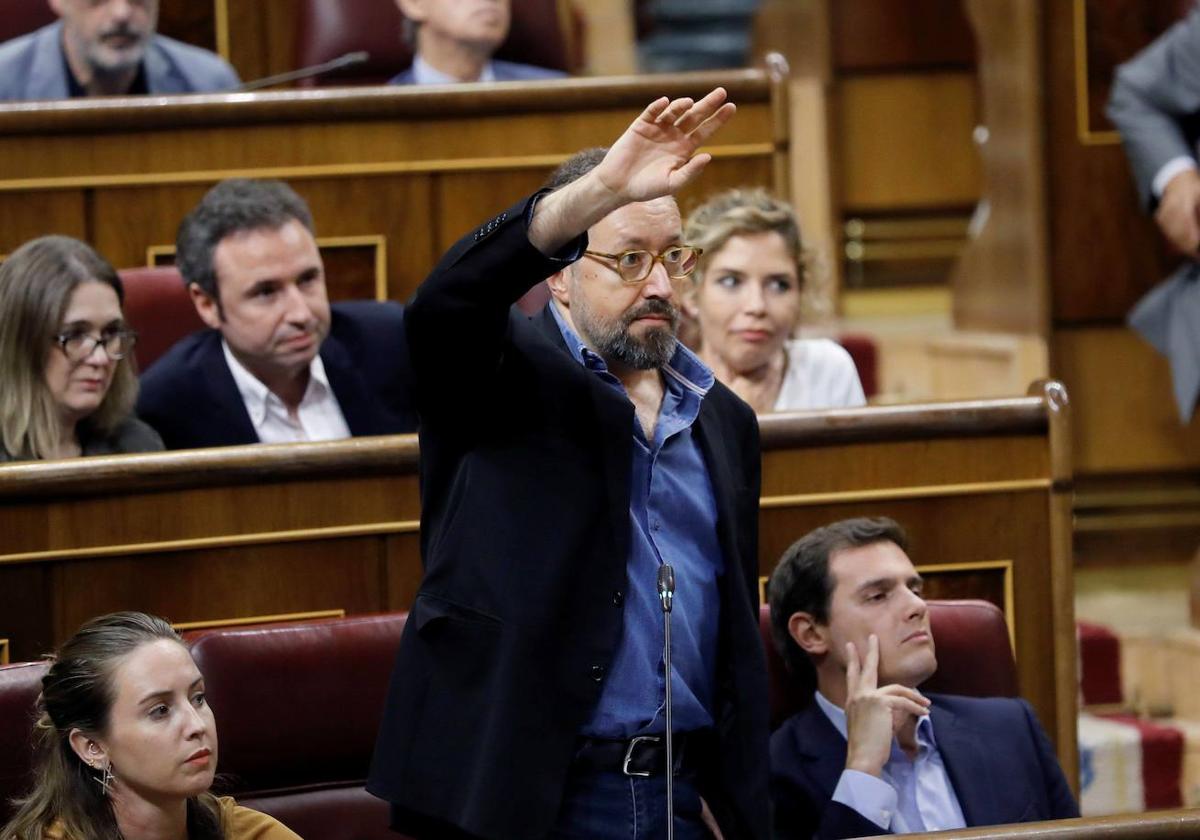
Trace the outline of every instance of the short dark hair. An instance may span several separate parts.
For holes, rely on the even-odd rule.
[[[847,549],[863,547],[881,542],[890,542],[907,551],[908,540],[904,528],[888,517],[869,518],[861,517],[838,521],[810,532],[795,542],[785,551],[768,581],[767,590],[773,638],[778,651],[791,671],[801,673],[809,669],[808,658],[791,637],[788,628],[789,618],[797,612],[808,612],[818,623],[827,624],[829,620],[829,606],[834,584],[829,572],[829,560],[834,553]]]
[[[218,300],[218,287],[213,253],[221,241],[235,233],[260,229],[279,229],[292,220],[298,221],[311,233],[315,233],[311,212],[306,202],[286,183],[276,180],[230,179],[221,182],[208,191],[201,201],[182,221],[176,237],[176,264],[186,284],[195,283],[214,300]]]
[[[608,151],[607,147],[592,147],[576,153],[567,159],[557,167],[544,184],[545,188],[556,190],[577,180],[595,168],[604,158]]]

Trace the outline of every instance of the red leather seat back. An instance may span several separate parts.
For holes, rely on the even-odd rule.
[[[389,830],[390,808],[386,802],[371,795],[361,785],[308,791],[300,795],[292,794],[239,797],[238,804],[269,814],[290,827],[303,837],[324,840],[405,840],[404,836]]]
[[[126,320],[139,336],[134,351],[139,370],[145,371],[176,342],[191,333],[207,327],[197,313],[179,272],[173,267],[128,268],[119,272],[124,288],[125,299],[123,307]]]
[[[995,696],[1018,696],[1018,684],[1016,667],[1004,614],[994,604],[980,600],[929,600],[928,604],[938,664],[937,673],[919,687],[924,691],[980,697]],[[816,687],[815,671],[797,675],[789,672],[773,641],[768,604],[760,608],[760,628],[767,656],[772,727],[777,726],[808,704]]]
[[[386,691],[406,614],[390,614],[207,631],[193,636],[192,654],[205,679],[207,696],[215,715],[219,737],[218,774],[229,774],[232,794],[302,792],[307,788],[348,784],[360,786],[366,778],[385,701]],[[293,827],[302,836],[326,836],[306,833]]]
[[[297,67],[307,67],[331,60],[349,52],[365,50],[370,56],[366,63],[302,82],[306,85],[380,84],[412,65],[413,53],[402,34],[403,17],[394,0],[300,0],[296,25],[297,39],[295,63]],[[495,54],[497,58],[572,72],[582,66],[578,45],[582,43],[581,20],[563,0],[512,0],[512,21],[508,37]]]
[[[11,799],[27,793],[31,781],[32,733],[37,714],[36,707],[41,688],[41,680],[50,666],[43,661],[0,666],[0,825],[6,824],[13,814]]]
[[[867,335],[847,333],[839,336],[837,341],[849,354],[854,362],[865,396],[869,399],[878,393],[878,352],[877,345],[874,339]]]
[[[34,31],[56,20],[56,16],[45,0],[0,0],[0,43]]]

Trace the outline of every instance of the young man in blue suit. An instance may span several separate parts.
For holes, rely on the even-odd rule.
[[[159,432],[169,449],[318,440],[415,431],[417,421],[410,402],[402,308],[398,304],[362,301],[330,304],[326,293],[324,267],[314,235],[312,216],[305,202],[283,182],[236,179],[217,184],[182,222],[177,239],[177,263],[201,319],[211,328],[182,339],[143,375],[137,413]]]
[[[214,53],[155,34],[159,0],[48,0],[60,20],[37,31],[0,45],[0,100],[40,100],[109,95],[186,93],[229,90],[238,87],[239,79],[231,66]]]
[[[566,75],[559,71],[532,65],[496,60],[491,57],[507,37],[511,20],[510,0],[397,0],[415,48],[413,66],[391,79],[392,84],[449,84],[461,82],[522,81],[559,78]]]
[[[905,552],[905,532],[891,519],[844,519],[810,533],[788,548],[768,583],[774,637],[790,668],[815,668],[818,689],[813,703],[778,728],[771,740],[771,787],[775,838],[846,838],[1077,817],[1079,811],[1050,745],[1027,702],[1017,699],[923,695],[917,687],[936,671],[935,649],[920,577]]]

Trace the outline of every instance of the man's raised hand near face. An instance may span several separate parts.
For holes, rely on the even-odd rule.
[[[716,88],[698,102],[686,97],[672,100],[663,97],[650,104],[613,144],[602,162],[586,175],[545,197],[539,202],[529,229],[529,241],[543,253],[552,254],[613,211],[629,203],[646,201],[675,193],[697,177],[711,158],[710,154],[696,152],[736,111],[723,88]]]
[[[914,688],[894,684],[878,687],[879,644],[877,635],[870,634],[866,656],[861,659],[853,642],[846,643],[847,679],[847,696],[845,708],[847,720],[847,753],[846,768],[863,772],[879,777],[890,756],[892,737],[899,737],[902,747],[913,756],[916,748],[915,727],[918,718],[927,714],[930,701]]]

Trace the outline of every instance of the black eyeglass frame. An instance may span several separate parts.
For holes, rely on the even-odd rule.
[[[113,361],[119,361],[129,356],[132,352],[137,340],[137,332],[126,328],[106,334],[102,333],[98,336],[89,333],[65,332],[55,335],[55,342],[69,361],[76,362],[82,362],[93,354],[97,346],[103,346],[106,355]],[[76,338],[91,342],[84,353],[73,354],[67,347],[68,342]],[[110,349],[110,344],[114,341],[118,342],[116,350]],[[124,346],[123,350],[119,349]]]

